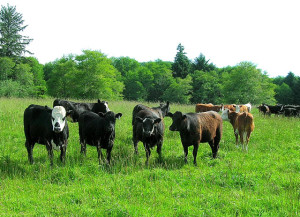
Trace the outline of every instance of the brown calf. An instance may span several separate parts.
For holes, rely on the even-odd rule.
[[[224,121],[230,121],[233,127],[235,136],[236,138],[236,145],[238,145],[238,136],[240,136],[240,141],[242,145],[242,148],[248,149],[248,144],[250,137],[251,134],[254,129],[254,122],[253,115],[250,113],[239,113],[230,111],[226,109],[222,111],[222,115],[221,116]],[[244,139],[246,136],[246,143],[244,148]]]

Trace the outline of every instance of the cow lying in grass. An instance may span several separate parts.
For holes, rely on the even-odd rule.
[[[115,125],[116,119],[119,119],[122,115],[122,113],[115,114],[114,112],[110,111],[104,114],[100,112],[97,114],[93,112],[89,111],[84,111],[79,117],[79,131],[81,147],[81,153],[86,154],[86,144],[97,147],[98,156],[99,164],[101,163],[101,159],[102,155],[101,148],[108,150],[107,151],[107,160],[110,164],[111,156],[111,152],[114,144],[115,134]]]
[[[53,165],[53,148],[60,148],[61,152],[60,158],[63,163],[65,160],[66,150],[68,141],[69,133],[66,117],[66,110],[61,106],[56,106],[52,109],[46,106],[30,105],[24,112],[24,131],[26,139],[25,145],[27,149],[29,162],[33,165],[33,154],[32,154],[35,143],[38,143],[46,146],[50,160],[51,165]]]
[[[222,135],[222,119],[220,115],[216,112],[212,111],[199,113],[189,113],[183,114],[182,112],[178,111],[173,114],[168,112],[168,116],[172,118],[173,122],[169,129],[172,131],[179,131],[180,133],[181,141],[184,149],[185,157],[185,162],[187,162],[188,148],[189,146],[193,145],[194,147],[193,151],[194,163],[196,166],[196,160],[199,143],[204,143],[208,142],[212,150],[213,158],[216,158],[219,147],[219,145]]]
[[[240,111],[234,112],[227,109],[222,109],[222,114],[221,116],[224,121],[228,121],[232,124],[234,131],[234,132],[236,139],[236,145],[238,145],[238,136],[240,136],[240,141],[242,145],[242,148],[247,150],[248,148],[248,144],[250,137],[250,136],[254,129],[254,122],[253,115],[250,113],[245,112],[241,113],[238,112]],[[246,144],[243,143],[246,142]]]

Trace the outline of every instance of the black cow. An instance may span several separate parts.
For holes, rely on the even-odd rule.
[[[299,116],[300,112],[300,110],[299,110],[295,107],[294,107],[288,106],[290,107],[286,107],[282,108],[283,113],[285,117],[295,117]]]
[[[108,107],[108,103],[106,101],[102,101],[98,99],[97,103],[78,103],[64,100],[56,99],[53,103],[53,107],[56,106],[63,106],[66,110],[67,112],[71,111],[70,113],[70,117],[71,117],[73,122],[78,122],[79,117],[82,112],[87,111],[91,111],[97,113],[101,112],[104,113],[110,111]]]
[[[114,144],[115,134],[115,126],[116,118],[120,118],[122,115],[122,113],[115,114],[114,112],[110,111],[105,114],[101,112],[97,114],[93,112],[89,111],[84,111],[79,117],[79,131],[81,147],[81,153],[86,154],[86,144],[97,147],[98,156],[99,164],[102,156],[101,148],[107,149],[107,160],[109,164],[111,157],[111,152]]]
[[[165,117],[168,113],[170,110],[169,101],[168,103],[168,100],[166,104],[160,104],[160,106],[151,108],[147,106],[140,104],[136,105],[133,110],[132,117],[132,124],[133,126],[136,119],[136,115],[139,111],[148,109],[155,113],[155,114],[161,118]]]
[[[157,152],[161,158],[161,150],[163,142],[164,130],[164,124],[163,120],[157,113],[152,110],[146,109],[144,109],[135,114],[135,119],[133,127],[133,140],[135,151],[137,154],[138,152],[138,148],[137,146],[139,141],[143,142],[146,153],[146,164],[148,164],[149,158],[151,154],[151,152],[150,148],[157,146]]]
[[[271,115],[269,107],[267,105],[261,104],[263,105],[260,105],[256,108],[258,108],[260,113],[261,113],[265,116],[266,115],[270,116]]]
[[[271,106],[273,105],[261,104],[266,106],[268,107],[271,114],[275,114],[276,115],[282,114],[282,110],[283,106],[279,104],[277,105]]]
[[[222,135],[222,118],[217,112],[211,111],[200,113],[188,113],[184,114],[178,111],[173,114],[169,112],[168,116],[172,117],[173,122],[169,129],[172,131],[179,131],[180,133],[181,141],[184,149],[185,155],[185,162],[187,162],[188,147],[192,145],[194,146],[193,153],[194,159],[194,163],[196,166],[196,160],[199,143],[204,143],[208,142],[212,150],[213,158],[216,158],[219,147],[219,145]]]
[[[46,106],[30,105],[24,112],[24,129],[26,140],[25,145],[27,149],[29,162],[32,164],[34,163],[32,153],[35,143],[38,143],[46,146],[50,160],[51,165],[53,165],[53,148],[58,147],[61,151],[60,160],[65,163],[65,157],[69,134],[69,131],[66,118],[66,112],[63,106],[57,106],[52,109]],[[52,140],[54,143],[53,145]]]

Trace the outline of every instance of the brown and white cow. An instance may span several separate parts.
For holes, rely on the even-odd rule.
[[[248,149],[248,144],[250,137],[250,136],[254,129],[254,119],[252,114],[247,112],[240,113],[238,112],[234,112],[227,109],[226,109],[222,111],[222,115],[221,116],[224,121],[228,121],[232,124],[234,131],[234,132],[236,139],[236,145],[238,145],[238,136],[240,136],[240,141],[242,145],[242,148]],[[244,140],[246,140],[246,144],[244,144]]]

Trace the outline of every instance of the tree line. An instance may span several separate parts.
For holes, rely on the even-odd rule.
[[[23,36],[19,33],[27,27],[23,25],[22,15],[16,12],[16,8],[8,5],[0,9],[0,96],[11,97],[42,97],[49,96],[63,98],[86,99],[94,99],[99,98],[109,100],[117,100],[121,99],[143,101],[167,101],[181,103],[211,103],[215,104],[226,103],[246,103],[250,102],[254,104],[267,103],[300,104],[300,79],[291,72],[285,77],[281,76],[274,78],[269,78],[266,72],[263,72],[250,62],[242,62],[234,66],[218,68],[202,54],[192,60],[187,57],[183,45],[179,44],[177,48],[177,53],[173,62],[159,60],[146,62],[139,62],[129,57],[108,57],[100,51],[85,50],[79,55],[69,55],[43,65],[34,57],[23,57],[27,53],[31,54],[25,47],[33,40],[28,37]],[[12,18],[16,22],[11,22]]]

